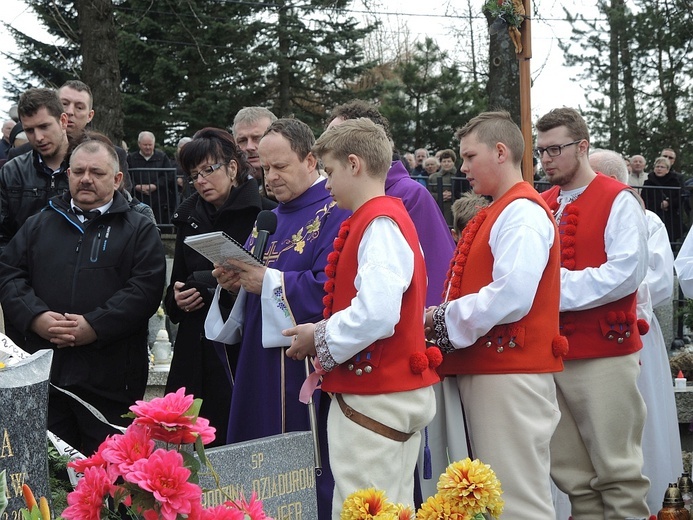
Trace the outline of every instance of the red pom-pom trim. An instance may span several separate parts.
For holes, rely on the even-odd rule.
[[[410,365],[411,371],[415,374],[420,374],[424,372],[428,368],[429,364],[429,359],[425,353],[421,352],[414,352],[410,357]]]
[[[346,241],[347,240],[342,238],[338,237],[334,239],[333,245],[335,252],[341,252],[344,247]]]
[[[576,265],[576,261],[573,259],[566,259],[562,262],[561,266],[569,270],[573,270],[574,269]]]
[[[569,348],[569,344],[567,338],[559,335],[554,338],[552,342],[552,352],[555,357],[564,357],[568,354]]]
[[[576,241],[574,237],[570,236],[564,235],[561,241],[562,247],[566,248],[568,247],[572,247],[575,245]]]
[[[326,275],[330,278],[334,278],[336,273],[336,265],[332,264],[327,264],[325,267],[324,271]]]
[[[569,225],[571,224],[567,225],[566,225],[564,229],[565,230],[565,234],[568,235],[572,236],[576,234],[576,226],[574,225]]]
[[[609,311],[606,316],[606,321],[608,325],[612,326],[616,324],[617,322],[617,317],[616,312],[612,311]]]
[[[627,313],[626,314],[626,323],[631,324],[631,325],[635,323],[637,318],[635,313],[629,312]]]
[[[338,251],[333,251],[328,254],[327,258],[327,262],[331,264],[333,264],[337,262],[339,258],[340,254]]]
[[[434,369],[441,365],[443,360],[443,356],[441,350],[437,347],[430,347],[426,349],[425,353],[428,359],[428,363],[429,367]]]
[[[650,329],[650,325],[649,324],[646,320],[642,319],[638,319],[637,322],[638,332],[639,330],[640,335],[644,335],[648,333]]]

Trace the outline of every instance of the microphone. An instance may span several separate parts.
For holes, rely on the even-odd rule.
[[[252,249],[252,253],[259,261],[264,263],[263,260],[264,253],[269,236],[276,231],[277,223],[277,218],[276,214],[269,210],[263,210],[257,215],[256,226],[258,231],[258,235]]]

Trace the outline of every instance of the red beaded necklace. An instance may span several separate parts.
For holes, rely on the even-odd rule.
[[[463,230],[462,238],[458,243],[447,274],[444,291],[441,297],[446,301],[454,300],[461,296],[461,285],[462,277],[467,261],[468,255],[471,249],[471,245],[487,215],[486,209],[481,209]]]
[[[332,314],[332,310],[334,295],[335,284],[334,280],[336,273],[337,264],[349,233],[350,225],[349,218],[341,224],[337,237],[333,240],[333,246],[334,250],[327,255],[327,264],[324,271],[328,278],[323,287],[326,294],[322,299],[324,307],[323,314],[323,319],[328,319]]]

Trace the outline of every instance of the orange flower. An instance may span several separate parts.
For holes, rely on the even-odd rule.
[[[357,491],[348,496],[344,502],[341,515],[341,520],[397,520],[397,508],[391,503],[387,499],[383,491],[372,488]]]

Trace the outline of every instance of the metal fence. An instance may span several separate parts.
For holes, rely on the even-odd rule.
[[[162,233],[173,233],[174,229],[171,219],[181,199],[181,189],[176,181],[176,168],[130,168],[129,173],[131,184],[129,190],[133,197],[150,206],[154,213],[158,226]]]

